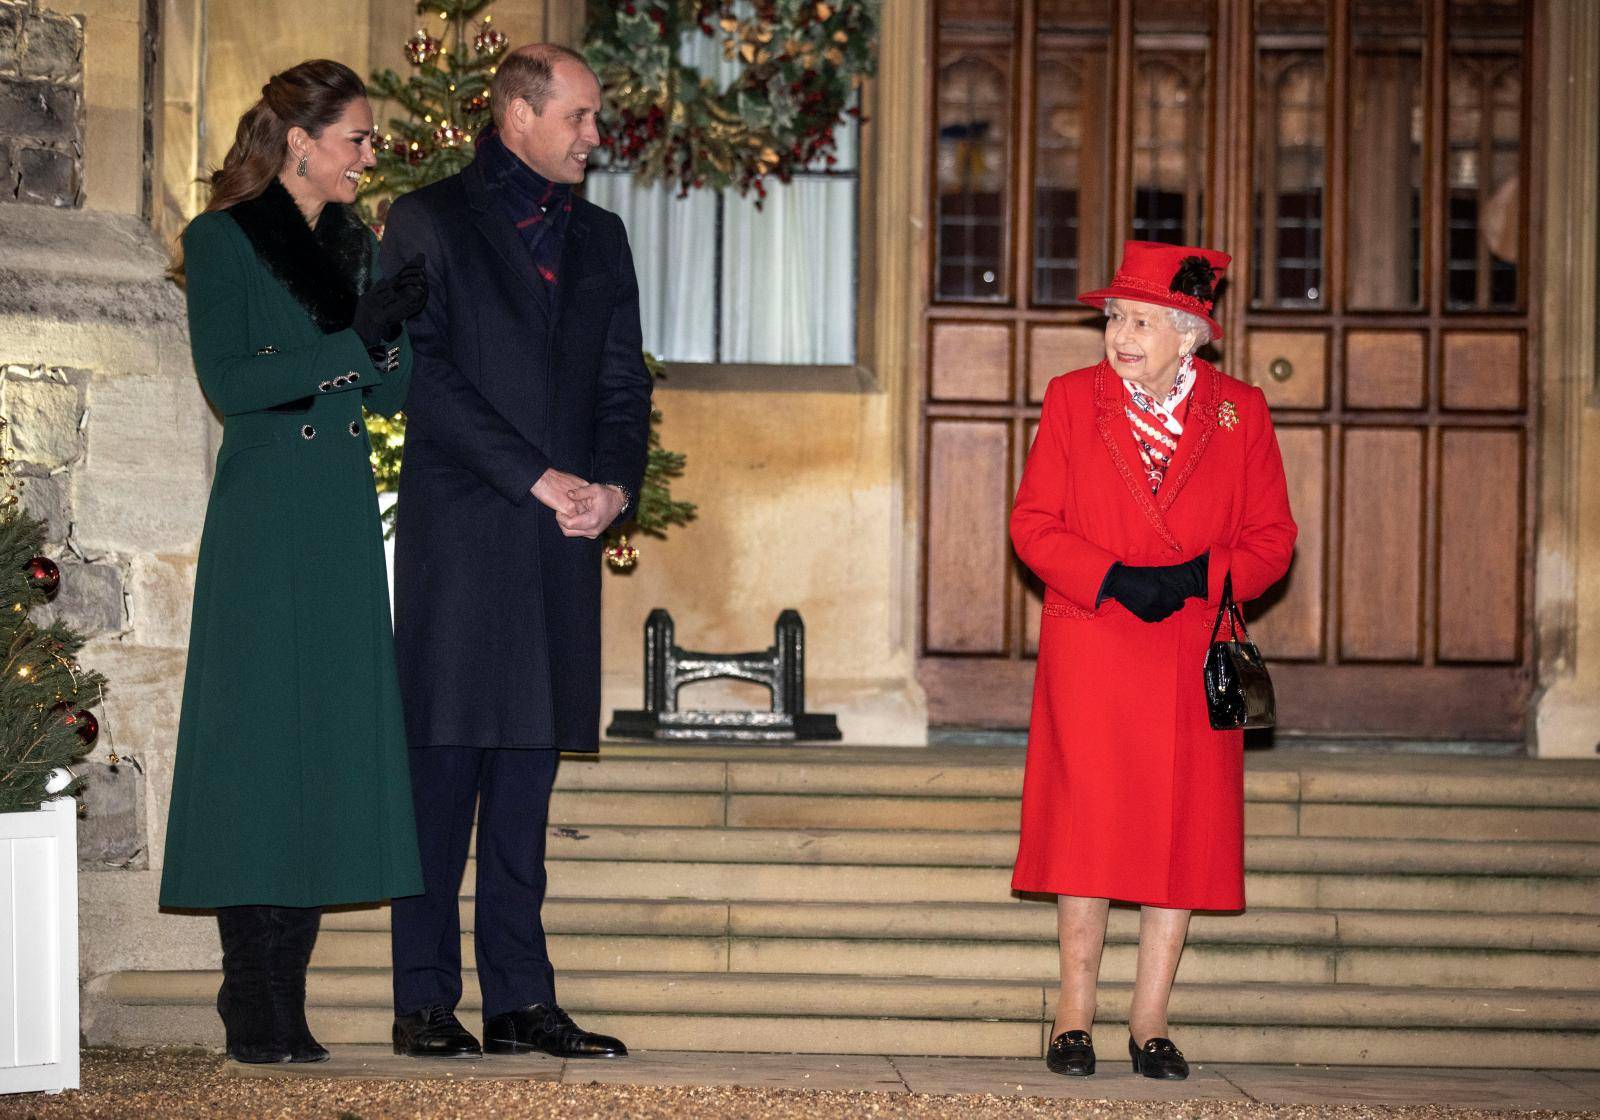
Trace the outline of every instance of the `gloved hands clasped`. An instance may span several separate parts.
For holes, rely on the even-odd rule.
[[[1189,598],[1205,598],[1208,585],[1208,552],[1189,561],[1175,565],[1159,566],[1133,566],[1114,563],[1107,572],[1096,601],[1096,607],[1110,597],[1145,622],[1159,622],[1179,610]]]
[[[428,291],[424,256],[419,253],[392,275],[383,277],[358,298],[351,327],[369,350],[394,340],[405,321],[420,313],[426,304]]]

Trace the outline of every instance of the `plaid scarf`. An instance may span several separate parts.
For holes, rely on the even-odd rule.
[[[1129,398],[1125,410],[1145,470],[1147,481],[1153,494],[1159,490],[1183,432],[1182,415],[1186,414],[1185,402],[1195,382],[1192,354],[1182,360],[1173,385],[1163,401],[1158,401],[1142,387],[1131,381],[1122,379]]]
[[[529,251],[536,269],[550,291],[556,288],[565,238],[573,206],[572,186],[551,182],[533,170],[507,148],[497,133],[491,129],[477,144],[478,158],[486,161],[487,180]]]

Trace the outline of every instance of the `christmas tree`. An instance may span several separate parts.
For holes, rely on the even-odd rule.
[[[423,0],[416,5],[423,24],[404,44],[413,72],[404,79],[391,68],[372,75],[372,91],[404,112],[389,120],[377,148],[377,164],[364,181],[361,196],[379,236],[390,199],[461,171],[473,159],[473,141],[491,126],[489,82],[508,45],[506,36],[492,26],[492,16],[486,12],[493,0]],[[664,538],[669,527],[687,524],[695,515],[694,504],[672,499],[669,482],[683,473],[685,457],[662,448],[659,434],[660,412],[652,411],[647,470],[633,520],[609,533],[606,556],[613,569],[626,570],[637,560],[637,550],[627,542],[627,530]],[[404,418],[367,417],[373,444],[373,465],[380,492],[397,489],[404,438]],[[647,353],[644,360],[654,376],[661,376],[660,363]],[[393,532],[395,506],[385,512],[387,531]]]
[[[376,148],[377,164],[363,186],[362,198],[376,200],[375,225],[379,229],[389,199],[457,173],[472,161],[472,141],[491,125],[488,83],[508,45],[506,36],[492,26],[492,16],[484,12],[493,0],[423,0],[416,6],[423,23],[404,45],[414,73],[403,78],[390,68],[372,75],[372,91],[405,112],[389,121]]]
[[[53,773],[85,755],[99,733],[96,719],[85,707],[100,701],[105,681],[99,674],[81,669],[74,658],[83,645],[82,637],[58,623],[40,627],[30,614],[58,592],[61,577],[56,565],[41,554],[46,525],[26,512],[17,501],[17,483],[9,473],[10,461],[0,457],[0,481],[5,489],[0,499],[0,651],[0,813],[37,810],[46,797],[76,794],[82,783],[77,778],[63,788],[48,789]]]

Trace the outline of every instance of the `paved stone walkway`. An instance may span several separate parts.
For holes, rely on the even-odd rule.
[[[229,1064],[227,1072],[240,1077],[388,1080],[507,1080],[552,1082],[565,1085],[726,1086],[760,1089],[852,1091],[892,1095],[986,1095],[994,1097],[1128,1101],[1204,1101],[1284,1105],[1419,1106],[1495,1110],[1546,1110],[1600,1115],[1600,1071],[1445,1071],[1376,1067],[1308,1067],[1223,1064],[1196,1066],[1187,1082],[1161,1082],[1133,1074],[1129,1063],[1102,1061],[1096,1076],[1079,1079],[1050,1074],[1039,1060],[859,1056],[642,1052],[617,1061],[564,1061],[540,1055],[487,1058],[481,1061],[422,1061],[397,1057],[383,1047],[333,1046],[334,1059],[322,1065],[251,1067]]]
[[[1315,1068],[1208,1065],[1185,1083],[1160,1083],[1133,1076],[1125,1063],[1108,1063],[1094,1079],[1070,1080],[1049,1075],[1037,1061],[759,1054],[645,1053],[617,1062],[566,1062],[540,1057],[498,1058],[472,1063],[399,1060],[378,1047],[338,1047],[331,1063],[310,1067],[239,1067],[205,1050],[153,1048],[88,1050],[83,1054],[82,1088],[61,1093],[0,1095],[0,1120],[500,1120],[507,1117],[551,1117],[566,1120],[1552,1120],[1600,1119],[1600,1073],[1519,1071],[1470,1073],[1372,1068]]]

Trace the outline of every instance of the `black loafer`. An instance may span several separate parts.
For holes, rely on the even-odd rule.
[[[1151,1037],[1141,1048],[1130,1035],[1129,1050],[1134,1072],[1153,1079],[1183,1080],[1189,1076],[1189,1067],[1183,1055],[1171,1040],[1163,1037]]]
[[[435,1004],[408,1015],[395,1016],[392,1034],[394,1053],[411,1057],[460,1058],[480,1058],[483,1052],[477,1040],[462,1025],[451,1010]]]
[[[1069,1076],[1088,1076],[1095,1073],[1096,1060],[1092,1039],[1088,1032],[1080,1030],[1069,1030],[1051,1040],[1046,1055],[1046,1066],[1053,1072]]]
[[[511,1054],[540,1052],[563,1058],[598,1058],[625,1057],[628,1052],[626,1046],[616,1038],[586,1031],[576,1025],[565,1011],[555,1005],[533,1004],[524,1008],[492,1017],[484,1022],[485,1050],[491,1054]]]

